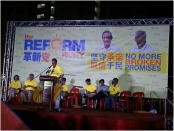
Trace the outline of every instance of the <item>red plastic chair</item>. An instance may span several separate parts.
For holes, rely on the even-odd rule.
[[[96,106],[95,100],[88,98],[87,99],[87,108],[90,108],[90,105],[92,109],[96,107],[95,104]],[[92,92],[90,93],[94,93],[96,92]]]
[[[134,103],[135,101],[136,111],[138,109],[138,105],[140,105],[140,108],[142,111],[143,105],[144,92],[135,92],[136,93],[133,93],[134,98],[135,96],[134,100],[135,99]]]
[[[63,107],[67,107],[67,101],[66,96],[63,96],[63,104],[62,102],[63,106]]]
[[[128,112],[129,108],[129,103],[128,96],[131,96],[131,92],[129,91],[123,91],[120,93],[119,106],[121,103],[122,107],[122,111],[124,111],[125,104],[126,102],[127,110]]]
[[[75,100],[75,105],[78,106],[79,106],[78,103],[78,99],[77,94],[79,94],[79,92],[80,92],[78,88],[72,88],[70,91],[70,93],[73,93],[73,96],[68,96],[67,99],[67,108],[68,106],[69,98],[71,101],[71,108],[73,104],[73,100]]]
[[[25,93],[25,96],[28,101],[29,97],[28,99],[28,93]],[[32,97],[31,102],[32,105],[34,102]]]
[[[116,102],[118,101],[114,101],[114,106],[113,104],[114,111],[118,110],[119,105],[120,104]],[[118,98],[119,93],[117,96]]]
[[[94,100],[92,100],[89,98],[87,98],[87,108],[90,108],[90,104],[92,109],[96,106],[95,105]]]
[[[106,109],[106,105],[104,97],[103,99],[100,99],[100,109],[101,111],[103,107],[105,111]]]
[[[15,102],[20,103],[22,103],[22,99],[20,95],[20,93],[15,93],[15,97],[14,98]]]

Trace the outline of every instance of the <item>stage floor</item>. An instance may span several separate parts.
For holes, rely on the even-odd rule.
[[[19,105],[14,104],[10,104],[9,107],[17,113],[31,129],[44,129],[41,127],[46,126],[43,128],[52,129],[80,129],[107,130],[111,129],[118,130],[123,130],[121,129],[128,130],[132,130],[136,129],[140,130],[153,129],[164,129],[164,119],[163,115],[158,114],[144,113],[126,112],[116,111],[115,112],[111,111],[103,111],[91,109],[71,108],[62,108],[62,112],[50,112],[47,110],[43,110],[43,107],[40,105],[31,105],[17,104]],[[32,119],[34,118],[33,122],[37,120],[36,125],[29,121],[28,119]],[[41,123],[45,123],[44,125]],[[40,123],[37,122],[40,121]],[[52,122],[54,123],[49,123]]]

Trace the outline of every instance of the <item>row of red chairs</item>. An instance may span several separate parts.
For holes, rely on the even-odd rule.
[[[129,91],[122,91],[120,94],[119,100],[117,103],[115,100],[114,105],[114,111],[118,110],[120,104],[122,108],[120,109],[123,111],[125,107],[126,104],[126,108],[128,111],[130,106],[129,102],[130,104],[128,97],[131,97],[131,92]],[[63,105],[64,107],[68,107],[69,100],[71,100],[71,107],[74,103],[73,102],[75,99],[75,105],[79,107],[77,94],[79,94],[79,89],[77,88],[72,88],[70,91],[70,93],[71,93],[75,94],[71,96],[68,96],[66,100],[65,96],[63,100]],[[141,111],[143,107],[143,104],[144,92],[135,92],[134,94],[133,92],[133,97],[136,97],[137,98],[135,102],[135,105],[137,111],[138,107],[139,104]],[[87,107],[90,108],[90,105],[93,109],[95,106],[94,100],[89,100],[91,99],[87,98]],[[106,108],[105,100],[104,99],[100,99],[100,109],[104,108],[105,110]]]
[[[126,109],[129,110],[130,108],[130,102],[128,98],[129,97],[131,97],[131,92],[129,91],[122,91],[120,94],[120,98],[117,104],[116,100],[114,103],[114,110],[118,110],[119,105],[121,105],[122,109],[121,110],[123,111],[125,107],[126,104]],[[143,104],[144,92],[134,92],[133,95],[134,98],[136,98],[135,102],[134,100],[135,104],[135,109],[138,110],[138,104],[140,106],[140,110],[144,109],[143,108]]]
[[[70,94],[74,94],[72,96],[68,96],[66,100],[66,96],[63,97],[63,105],[64,107],[68,107],[69,106],[69,99],[71,104],[70,105],[72,107],[74,103],[75,100],[75,105],[78,106],[79,106],[78,102],[78,98],[77,95],[81,93],[80,92],[78,88],[73,88],[70,90]],[[88,97],[87,100],[87,107],[89,108],[91,105],[93,109],[95,105],[93,100],[90,100]]]
[[[130,106],[130,103],[128,97],[131,97],[131,92],[129,91],[122,91],[120,94],[119,100],[117,103],[115,100],[114,105],[114,111],[119,110],[119,105],[121,105],[121,110],[123,111],[126,105],[126,109],[129,110]],[[77,95],[81,93],[80,92],[78,88],[73,88],[70,90],[70,94],[74,94],[72,96],[68,96],[67,99],[65,95],[63,98],[63,107],[68,107],[69,105],[69,100],[70,102],[70,106],[72,107],[74,103],[76,106],[79,106],[78,102],[78,98]],[[142,110],[143,104],[144,92],[135,92],[134,94],[133,92],[133,97],[136,97],[137,98],[135,102],[136,111],[138,109],[138,105],[139,105],[141,110]],[[95,107],[95,103],[94,100],[92,100],[88,98],[87,99],[87,107],[90,108],[90,105],[93,109]],[[100,99],[100,109],[106,109],[105,99]],[[15,99],[18,99],[18,95],[15,95]],[[26,93],[26,98],[28,98],[28,96]],[[75,100],[75,103],[74,102]]]
[[[128,98],[129,97],[131,97],[131,92],[129,91],[122,91],[120,94],[119,100],[118,102],[114,101],[114,106],[113,104],[114,110],[114,111],[119,110],[119,106],[121,105],[121,111],[124,111],[125,105],[128,112],[130,108],[130,102]],[[144,92],[135,92],[134,94],[133,92],[133,97],[136,97],[137,98],[135,102],[136,111],[137,109],[138,111],[138,106],[139,104],[141,111],[143,107],[143,104]],[[100,108],[101,110],[104,106],[104,109],[106,109],[106,105],[104,99],[101,99],[100,102]]]

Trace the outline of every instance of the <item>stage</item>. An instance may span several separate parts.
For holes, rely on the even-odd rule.
[[[80,109],[70,108],[62,108],[62,112],[51,112],[44,110],[43,109],[41,105],[27,105],[19,104],[17,105],[11,104],[7,106],[12,109],[23,121],[28,127],[30,129],[59,129],[68,130],[72,129],[77,130],[83,129],[90,130],[140,130],[149,130],[156,129],[160,130],[164,129],[164,119],[162,114],[156,114],[156,115],[146,112],[142,113],[128,112],[114,111],[116,112],[110,111],[104,111],[88,109],[84,109],[78,108]]]

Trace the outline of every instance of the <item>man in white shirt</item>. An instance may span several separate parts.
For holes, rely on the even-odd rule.
[[[100,46],[97,50],[97,52],[121,52],[120,48],[115,45],[111,44],[112,37],[112,33],[109,31],[104,31],[102,35],[102,39],[104,44]]]
[[[135,41],[137,44],[137,45],[133,47],[130,51],[131,52],[153,52],[153,50],[151,46],[149,46],[151,45],[146,42],[146,32],[142,30],[139,30],[135,32]]]

